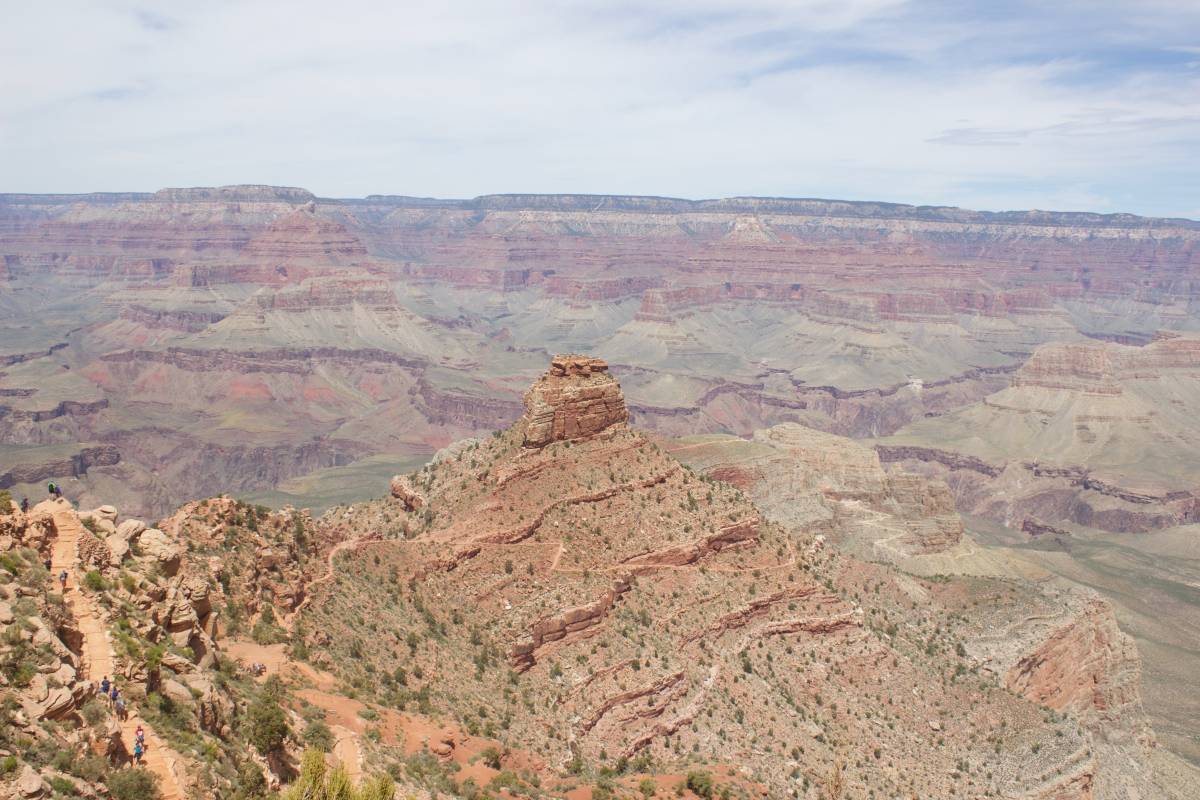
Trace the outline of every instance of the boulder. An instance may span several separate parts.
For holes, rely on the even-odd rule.
[[[14,613],[10,604],[0,600],[0,625],[7,625],[13,623],[15,619]]]
[[[177,674],[187,673],[195,669],[194,665],[184,657],[173,652],[166,652],[163,656],[161,662],[163,666]]]
[[[29,687],[21,697],[21,705],[27,716],[32,720],[60,719],[69,714],[75,707],[75,700],[71,691],[64,687],[51,687],[43,675],[39,674],[34,676]]]
[[[162,531],[154,528],[148,528],[139,536],[139,546],[146,557],[155,560],[165,575],[174,576],[177,572],[181,563],[182,549]]]
[[[143,533],[147,528],[146,524],[139,520],[130,519],[123,522],[116,528],[116,534],[127,542],[135,539]]]
[[[194,699],[190,690],[186,686],[172,678],[166,678],[161,681],[160,687],[163,694],[178,703],[186,704],[190,704]]]
[[[91,512],[92,516],[115,524],[118,517],[117,509],[111,505],[101,505]]]
[[[130,547],[128,538],[121,535],[119,529],[118,532],[107,537],[104,542],[110,551],[111,557],[110,562],[111,566],[118,567],[130,555]]]
[[[189,602],[197,618],[202,620],[212,612],[212,605],[209,584],[201,575],[192,575],[182,581],[180,585],[180,592]]]
[[[206,685],[192,684],[192,686],[202,692],[202,696],[197,705],[197,714],[199,723],[202,729],[219,736],[225,737],[230,733],[228,721],[233,716],[233,706],[226,696],[219,692],[208,682]]]
[[[27,798],[36,798],[44,796],[45,792],[41,776],[30,765],[26,764],[23,769],[16,783],[16,788],[20,797]]]

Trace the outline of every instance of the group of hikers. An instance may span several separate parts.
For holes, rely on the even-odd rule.
[[[107,676],[104,676],[97,686],[97,693],[103,696],[107,699],[114,710],[119,720],[125,720],[127,716],[127,712],[125,702],[121,696],[115,681],[110,682]]]
[[[251,675],[255,677],[258,677],[266,673],[266,665],[260,662],[254,662],[248,668]]]
[[[56,482],[50,482],[47,486],[48,495],[54,499],[63,499],[63,494],[61,488]],[[30,506],[28,496],[22,498],[20,506],[22,513],[28,513]]]
[[[107,698],[119,721],[127,720],[128,712],[125,701],[121,696],[115,681],[110,681],[106,674],[96,686],[97,693]],[[135,765],[141,765],[146,749],[145,731],[140,722],[135,729],[132,756]]]

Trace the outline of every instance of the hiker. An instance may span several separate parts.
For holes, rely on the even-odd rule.
[[[50,482],[47,487],[48,493],[51,498],[60,497],[61,495],[61,491],[55,482]]]
[[[145,735],[144,730],[141,724],[138,724],[135,733],[135,739],[136,743],[141,745],[144,750],[145,746]]]
[[[48,573],[52,569],[52,561],[49,557],[44,560],[44,566]]]
[[[117,718],[121,721],[125,721],[127,715],[126,712],[126,705],[123,698],[117,700],[115,704]]]
[[[107,698],[111,684],[106,674],[100,683],[100,693]]]
[[[142,744],[139,742],[135,742],[133,755],[134,755],[134,763],[140,766],[144,750]]]
[[[63,570],[59,576],[59,580],[62,587],[62,591],[65,593],[68,578],[68,574],[66,570]]]
[[[110,697],[112,704],[115,706],[119,699],[119,691],[117,687],[114,683],[111,688]]]
[[[21,511],[24,513],[28,513],[29,509],[29,502],[28,497],[23,497],[21,504]]]

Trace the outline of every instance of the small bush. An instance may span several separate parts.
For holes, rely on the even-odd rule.
[[[10,492],[5,489],[0,489],[0,515],[9,515],[12,511],[12,498]]]
[[[107,771],[107,763],[102,756],[94,755],[88,755],[76,761],[72,773],[77,777],[85,781],[92,782],[98,782],[103,778]]]
[[[91,570],[86,573],[84,580],[85,586],[92,591],[103,591],[109,588],[108,582],[101,573],[95,570]]]
[[[334,738],[331,730],[323,720],[316,720],[307,726],[302,737],[305,745],[325,753],[331,752],[334,745]]]
[[[59,794],[68,796],[76,794],[76,787],[73,782],[65,778],[58,776],[51,776],[48,781],[50,786],[53,791]]]
[[[261,769],[251,761],[244,761],[239,765],[237,777],[237,792],[235,796],[238,800],[250,800],[265,797],[267,792],[268,786]]]
[[[494,746],[489,746],[480,753],[484,762],[490,769],[499,770],[501,766],[501,761],[502,753]]]
[[[114,800],[159,800],[158,776],[143,768],[118,770],[110,775],[107,781],[107,785]]]
[[[710,773],[703,771],[692,771],[687,774],[686,781],[687,788],[700,797],[707,800],[713,796],[713,779]]]

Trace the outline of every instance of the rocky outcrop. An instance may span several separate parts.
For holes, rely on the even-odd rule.
[[[1040,704],[1058,710],[1069,711],[1085,719],[1135,723],[1142,719],[1139,686],[1141,670],[1139,657],[1133,639],[1119,630],[1111,605],[1093,597],[1065,624],[1054,630],[1034,649],[1010,667],[1004,677],[1006,687]]]
[[[408,511],[416,511],[421,509],[425,503],[424,496],[417,489],[409,477],[404,475],[397,475],[392,478],[390,484],[390,492],[392,497],[400,501],[401,505]]]
[[[550,369],[524,396],[525,414],[520,423],[524,432],[525,447],[540,448],[552,442],[568,440],[596,434],[614,425],[624,424],[629,418],[620,386],[608,371],[608,365],[600,359],[576,355],[560,355],[553,359]]]
[[[519,672],[526,671],[535,664],[538,650],[549,643],[557,641],[602,623],[622,595],[631,588],[628,579],[616,580],[611,588],[589,604],[569,609],[535,622],[527,633],[512,645],[509,655],[509,663]]]

